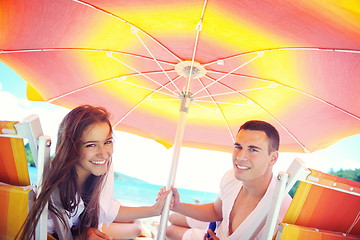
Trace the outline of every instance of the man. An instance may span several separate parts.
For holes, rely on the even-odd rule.
[[[210,229],[209,231],[210,237],[205,239],[237,240],[240,239],[263,239],[265,234],[262,230],[265,224],[265,217],[270,209],[272,193],[276,183],[276,179],[272,172],[273,167],[278,158],[279,140],[279,135],[277,131],[273,126],[266,122],[253,120],[247,122],[241,126],[237,134],[232,155],[233,165],[233,169],[225,174],[220,185],[220,192],[219,196],[214,203],[204,204],[200,205],[190,204],[180,202],[179,192],[174,188],[173,191],[173,198],[171,206],[171,210],[186,216],[205,222],[222,221],[217,230],[216,237]],[[290,195],[287,195],[282,204],[278,220],[281,221],[291,201]],[[175,231],[180,230],[175,226],[170,226],[167,231],[168,238],[177,238]],[[187,230],[181,239],[196,239],[193,234],[187,231],[197,231],[193,229]]]

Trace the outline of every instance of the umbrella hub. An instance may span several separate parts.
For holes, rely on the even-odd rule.
[[[192,77],[190,78],[200,78],[205,76],[206,74],[206,69],[201,64],[197,62],[187,61],[182,61],[175,65],[175,70],[178,74],[179,75],[184,77],[187,78],[190,76]]]

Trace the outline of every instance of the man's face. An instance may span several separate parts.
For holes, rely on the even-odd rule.
[[[271,173],[273,164],[276,162],[278,155],[277,151],[274,151],[269,154],[269,139],[264,131],[246,130],[240,130],[236,137],[232,158],[233,158],[233,165],[235,172],[235,177],[239,180],[244,181],[261,180],[262,177],[269,173]]]

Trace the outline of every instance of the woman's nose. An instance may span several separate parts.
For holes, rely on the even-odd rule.
[[[99,148],[98,155],[102,157],[108,157],[109,153],[108,149],[104,146],[100,146]]]

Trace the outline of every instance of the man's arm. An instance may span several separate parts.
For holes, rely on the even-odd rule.
[[[214,203],[202,204],[192,204],[184,203],[180,202],[180,197],[178,192],[176,188],[172,188],[173,193],[173,197],[171,205],[171,210],[190,217],[198,220],[207,222],[218,221],[222,220],[222,202],[220,198],[218,197]]]

